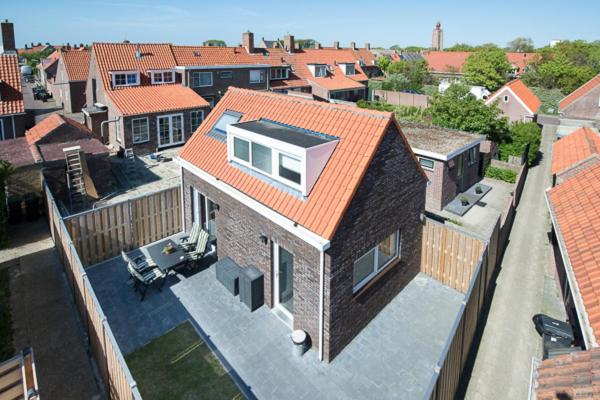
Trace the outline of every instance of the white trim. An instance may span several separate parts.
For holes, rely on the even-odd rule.
[[[136,118],[132,118],[131,121],[131,127],[132,143],[134,144],[138,144],[145,143],[149,141],[150,141],[150,132],[149,117],[140,117]],[[134,125],[133,126],[134,121],[140,120],[144,120],[145,119],[146,121],[146,130],[147,138],[146,140],[138,141],[135,140]]]
[[[197,72],[191,72],[189,80],[190,80],[190,88],[191,88],[212,87],[214,83],[213,75],[212,71],[205,72],[201,71],[196,71],[200,74],[210,74],[210,84],[204,85],[194,85],[194,79],[193,74],[196,73]]]
[[[331,245],[330,241],[300,225],[242,192],[209,174],[187,161],[179,157],[175,157],[175,161],[183,167],[203,180],[241,203],[257,212],[269,220],[305,242],[321,251],[327,250]]]
[[[397,230],[383,239],[385,240],[390,236],[394,234],[396,235],[396,243],[395,256],[393,257],[380,267],[377,267],[379,255],[377,250],[379,246],[382,242],[377,243],[374,247],[370,249],[358,258],[353,262],[353,267],[356,262],[366,256],[372,251],[374,252],[373,269],[371,273],[363,278],[360,282],[353,286],[353,295],[359,291],[376,277],[389,267],[394,261],[401,259],[401,255],[400,251],[401,247],[401,236],[400,229],[397,229]]]
[[[176,80],[175,71],[171,69],[165,69],[163,70],[147,70],[150,74],[151,79],[151,83],[156,85],[165,84],[175,83]],[[155,79],[155,74],[161,74],[164,80],[164,73],[168,73],[166,72],[171,73],[171,75],[172,79],[170,81],[166,81],[156,82]]]
[[[176,66],[175,69],[182,70],[202,70],[223,69],[235,69],[258,68],[269,68],[273,67],[269,64],[236,64],[234,65],[220,65],[198,66]]]
[[[434,171],[435,169],[435,164],[436,160],[433,160],[435,159],[425,157],[417,156],[420,166],[425,170],[430,171]],[[421,164],[421,160],[425,160],[433,162],[433,167],[430,168],[425,166]]]
[[[186,231],[186,225],[185,227],[186,222],[185,217],[185,211],[186,207],[184,205],[184,199],[185,193],[184,195],[183,176],[183,166],[180,165],[180,180],[179,184],[180,189],[181,211],[181,215],[182,227],[183,227],[182,231]]]
[[[140,72],[135,70],[132,70],[128,71],[108,71],[111,76],[112,87],[114,88],[118,87],[139,86],[140,84],[141,77],[140,76]],[[126,83],[121,85],[117,85],[116,82],[116,75],[125,75],[125,79]],[[135,74],[136,76],[136,83],[132,84],[133,83],[127,83],[127,75],[132,75],[130,74]]]
[[[458,149],[453,151],[446,155],[417,148],[411,146],[412,150],[416,155],[421,156],[428,158],[432,158],[443,161],[448,161],[452,159],[458,155],[475,146],[481,143],[485,140],[485,137],[481,137],[473,142]]]
[[[485,101],[485,104],[488,105],[502,93],[506,90],[508,90],[515,98],[530,114],[534,115],[535,113],[523,102],[521,98],[514,93],[510,87],[503,87],[505,88],[501,89],[492,96]]]
[[[158,115],[156,120],[157,146],[159,148],[172,146],[184,143],[185,141],[185,121],[183,113],[175,113],[177,114]],[[169,122],[169,143],[163,144],[160,143],[160,125],[159,120],[162,118],[167,118]],[[173,117],[181,117],[181,123],[182,137],[181,141],[173,142],[173,125],[172,123]]]
[[[201,125],[205,118],[203,109],[198,109],[200,110],[191,110],[190,113],[190,122],[191,134],[193,134],[197,128]],[[194,129],[192,125],[192,114],[198,112],[199,112],[203,115],[202,116],[200,123],[196,129]]]
[[[319,309],[319,360],[322,361],[324,357],[323,340],[324,342],[324,251],[320,251],[320,276]]]

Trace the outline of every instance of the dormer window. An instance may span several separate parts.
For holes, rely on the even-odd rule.
[[[271,79],[274,80],[284,79],[288,79],[289,75],[289,69],[286,67],[275,67],[271,69]]]
[[[355,75],[356,73],[355,67],[354,63],[341,63],[340,66],[345,75]]]
[[[326,77],[327,75],[327,65],[325,64],[308,64],[308,67],[310,71],[314,77]]]
[[[152,84],[159,84],[174,83],[175,81],[175,73],[171,70],[161,70],[159,71],[150,71],[151,79]]]
[[[139,85],[140,81],[139,72],[137,71],[127,71],[125,72],[111,72],[113,88],[114,87],[135,86]]]

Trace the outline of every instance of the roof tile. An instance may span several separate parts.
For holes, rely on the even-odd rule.
[[[587,127],[582,127],[554,143],[553,148],[552,165],[551,170],[553,175],[557,174],[573,166],[594,154],[600,154],[600,135],[593,128]]]
[[[0,54],[0,84],[0,116],[3,115],[17,114],[25,112],[21,83],[21,79],[17,55],[9,54]]]

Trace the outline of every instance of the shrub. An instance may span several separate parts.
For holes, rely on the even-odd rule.
[[[509,156],[521,157],[521,156],[525,148],[529,143],[528,161],[528,165],[532,164],[536,158],[541,142],[541,129],[536,123],[530,122],[517,122],[510,125],[509,134],[500,144],[499,147],[500,158],[505,161],[508,161]]]
[[[485,176],[489,178],[501,180],[510,183],[516,183],[516,177],[517,173],[511,170],[492,166],[488,166],[485,172]]]

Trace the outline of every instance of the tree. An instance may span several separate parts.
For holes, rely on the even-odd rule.
[[[223,47],[226,47],[226,42],[222,40],[215,39],[211,39],[203,42],[203,46]]]
[[[381,56],[376,60],[376,64],[382,71],[386,71],[388,67],[391,63],[391,59],[389,57],[385,56]]]
[[[418,60],[414,61],[396,61],[391,63],[386,69],[388,76],[396,75],[400,75],[406,78],[407,82],[405,85],[404,89],[391,89],[394,90],[406,90],[421,91],[423,86],[424,81],[428,75],[427,64],[425,60]]]
[[[310,48],[314,48],[315,46],[316,41],[313,39],[296,39],[295,42],[301,48],[305,48],[303,49]]]
[[[465,80],[468,84],[473,85],[483,86],[492,91],[497,89],[507,82],[508,76],[512,69],[503,50],[496,48],[484,48],[475,52],[468,57],[463,67],[463,71],[465,75]]]
[[[7,180],[9,176],[13,174],[15,170],[14,166],[4,160],[0,160],[0,186],[1,184],[0,193],[0,248],[4,247],[8,244],[9,238],[7,227],[8,219],[8,214],[6,206],[7,202],[5,189]]]
[[[518,37],[508,43],[507,50],[513,52],[533,52],[535,49],[533,44],[533,40],[530,38]]]
[[[390,50],[392,50],[401,51],[402,49],[399,45],[395,44],[396,45],[392,45],[390,48]]]
[[[474,50],[473,46],[469,45],[465,43],[456,43],[456,44],[450,47],[445,49],[445,51],[455,52],[472,51]]]
[[[536,158],[538,153],[541,141],[541,129],[536,123],[530,122],[516,122],[510,126],[509,134],[500,145],[499,148],[500,158],[503,160],[508,161],[509,156],[513,156],[520,157],[522,154],[526,146],[529,145],[528,160],[528,164],[532,165]]]
[[[402,74],[394,73],[396,74],[390,74],[382,84],[382,90],[399,91],[403,91],[410,90],[410,82],[408,78]]]
[[[507,119],[501,116],[501,110],[495,105],[487,106],[482,100],[478,100],[475,96],[470,93],[470,89],[467,85],[461,84],[453,84],[442,94],[434,94],[429,111],[432,118],[432,123],[444,127],[472,132],[484,135],[489,139],[499,143],[503,141],[508,132],[508,124]]]

